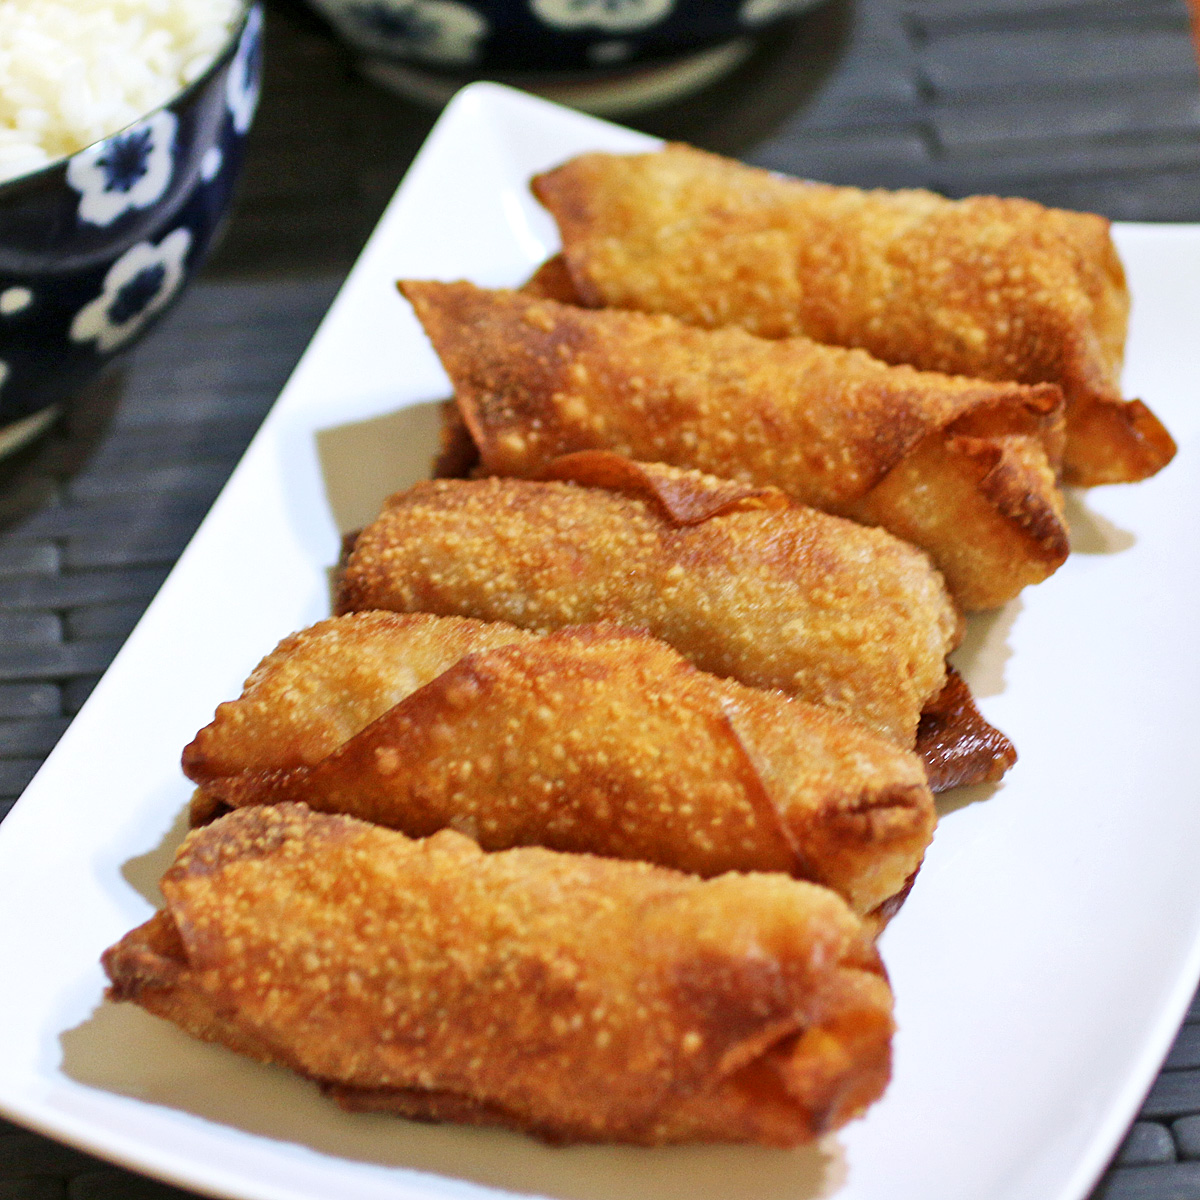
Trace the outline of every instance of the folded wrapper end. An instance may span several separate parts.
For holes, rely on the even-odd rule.
[[[605,450],[588,450],[562,455],[551,461],[539,475],[542,480],[569,482],[646,499],[656,503],[666,518],[678,527],[700,524],[724,513],[749,509],[776,511],[791,507],[791,502],[783,492],[772,486],[760,486],[721,479],[698,470],[675,467],[661,463],[636,461],[618,453]]]
[[[908,878],[901,889],[863,917],[864,924],[872,933],[877,939],[891,920],[900,910],[915,884],[920,868],[919,866]]]
[[[480,451],[455,399],[449,399],[441,403],[441,422],[439,434],[439,450],[433,464],[431,477],[435,479],[466,479],[472,476],[480,464]]]
[[[998,782],[1017,760],[1017,749],[1006,736],[987,722],[978,711],[966,682],[953,667],[948,666],[946,685],[922,712],[917,733],[916,752],[925,764],[930,788],[935,794],[965,785]]]
[[[1176,443],[1159,419],[1141,400],[1099,396],[1068,409],[1068,425],[1070,437],[1064,462],[1063,479],[1065,484],[1089,487],[1112,483],[1137,482],[1154,475],[1172,460],[1177,450]]]
[[[335,570],[335,578],[340,578],[348,563],[362,530],[358,529],[343,534],[341,540],[338,561]]]
[[[188,814],[188,825],[190,829],[202,827],[233,811],[235,806],[212,794],[203,787],[198,787],[194,791],[189,803]]]
[[[174,921],[164,909],[158,912],[142,926],[105,951],[101,958],[101,964],[111,982],[105,994],[107,999],[114,1002],[131,1001],[138,1002],[147,990],[170,988],[178,983],[187,952]]]
[[[582,302],[563,255],[559,253],[544,261],[521,287],[520,291],[531,298],[555,300],[560,303],[582,307]]]

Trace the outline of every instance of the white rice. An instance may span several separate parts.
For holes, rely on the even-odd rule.
[[[165,103],[202,73],[224,45],[230,27],[241,7],[240,0],[0,0],[0,181],[25,174],[115,132]]]

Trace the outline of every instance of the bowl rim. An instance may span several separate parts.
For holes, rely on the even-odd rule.
[[[235,53],[253,10],[261,5],[262,0],[237,0],[238,13],[231,23],[226,40],[200,75],[173,94],[165,101],[141,114],[132,121],[96,140],[57,158],[33,170],[0,182],[0,203],[27,188],[37,187],[50,173],[62,170],[74,157],[118,136],[155,115],[186,101],[193,93],[203,89],[215,74],[223,68]]]

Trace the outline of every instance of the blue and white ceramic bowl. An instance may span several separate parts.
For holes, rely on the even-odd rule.
[[[556,78],[569,88],[590,78],[646,75],[654,67],[666,80],[672,64],[676,64],[677,91],[707,82],[724,65],[733,66],[742,58],[732,48],[750,46],[751,38],[778,20],[814,7],[823,0],[307,0],[359,54],[369,75],[421,99],[445,99],[451,89],[438,91],[438,76],[456,86],[470,78],[500,79],[554,94]],[[695,68],[678,70],[689,56]],[[608,106],[608,111],[622,111],[620,103]]]
[[[60,405],[146,330],[180,292],[202,262],[228,208],[258,96],[261,72],[262,8],[249,3],[226,46],[202,76],[166,104],[130,126],[62,160],[0,185],[0,455],[48,427]]]

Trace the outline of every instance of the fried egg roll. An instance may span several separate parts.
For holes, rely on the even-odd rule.
[[[956,599],[967,610],[995,607],[1054,572],[1070,548],[1054,473],[1062,451],[1062,399],[1057,386],[992,383],[883,364],[862,351],[822,345],[807,338],[763,339],[736,328],[698,329],[666,316],[579,308],[519,292],[483,290],[467,283],[403,282],[400,289],[413,304],[448,373],[486,473],[537,477],[561,454],[604,448],[629,457],[700,469],[725,478],[777,486],[800,503],[883,527],[929,552]]]
[[[807,1141],[861,1114],[881,1093],[890,1073],[891,996],[880,960],[863,925],[831,891],[778,874],[728,874],[709,881],[656,866],[529,848],[486,854],[469,839],[449,829],[423,841],[351,818],[314,813],[301,804],[242,809],[188,836],[161,884],[167,907],[104,954],[110,1000],[133,1001],[196,1036],[311,1078],[345,1108],[389,1111],[422,1119],[506,1126],[557,1142],[620,1141],[648,1145],[693,1141],[735,1141],[787,1147]]]
[[[201,787],[193,817],[202,821],[220,808],[300,800],[315,809],[359,817],[419,837],[453,826],[491,850],[527,845],[648,861],[709,877],[731,870],[779,870],[829,886],[865,915],[900,894],[919,867],[937,818],[920,759],[830,711],[699,672],[668,646],[646,635],[613,627],[581,626],[543,636],[460,618],[371,612],[329,619],[285,641],[256,671],[239,701],[225,703],[183,754],[184,772]]]
[[[822,343],[862,348],[885,362],[992,380],[1058,384],[1066,398],[1065,480],[1082,485],[1139,480],[1157,471],[1174,456],[1174,441],[1144,403],[1122,400],[1119,382],[1130,297],[1105,218],[1043,207],[1029,200],[977,196],[954,202],[925,191],[870,191],[792,180],[677,144],[654,154],[586,154],[534,179],[533,191],[557,220],[574,289],[585,304],[666,313],[702,327],[737,325],[763,337],[808,336]]]
[[[792,504],[778,489],[756,488],[655,464],[641,464],[604,452],[589,452],[560,459],[552,468],[558,479],[538,481],[499,478],[429,481],[390,498],[380,516],[359,535],[340,578],[337,611],[373,609],[469,616],[540,630],[605,621],[644,629],[665,641],[702,670],[834,708],[908,749],[913,745],[920,711],[945,682],[945,654],[956,644],[962,620],[926,555],[884,532]]]

